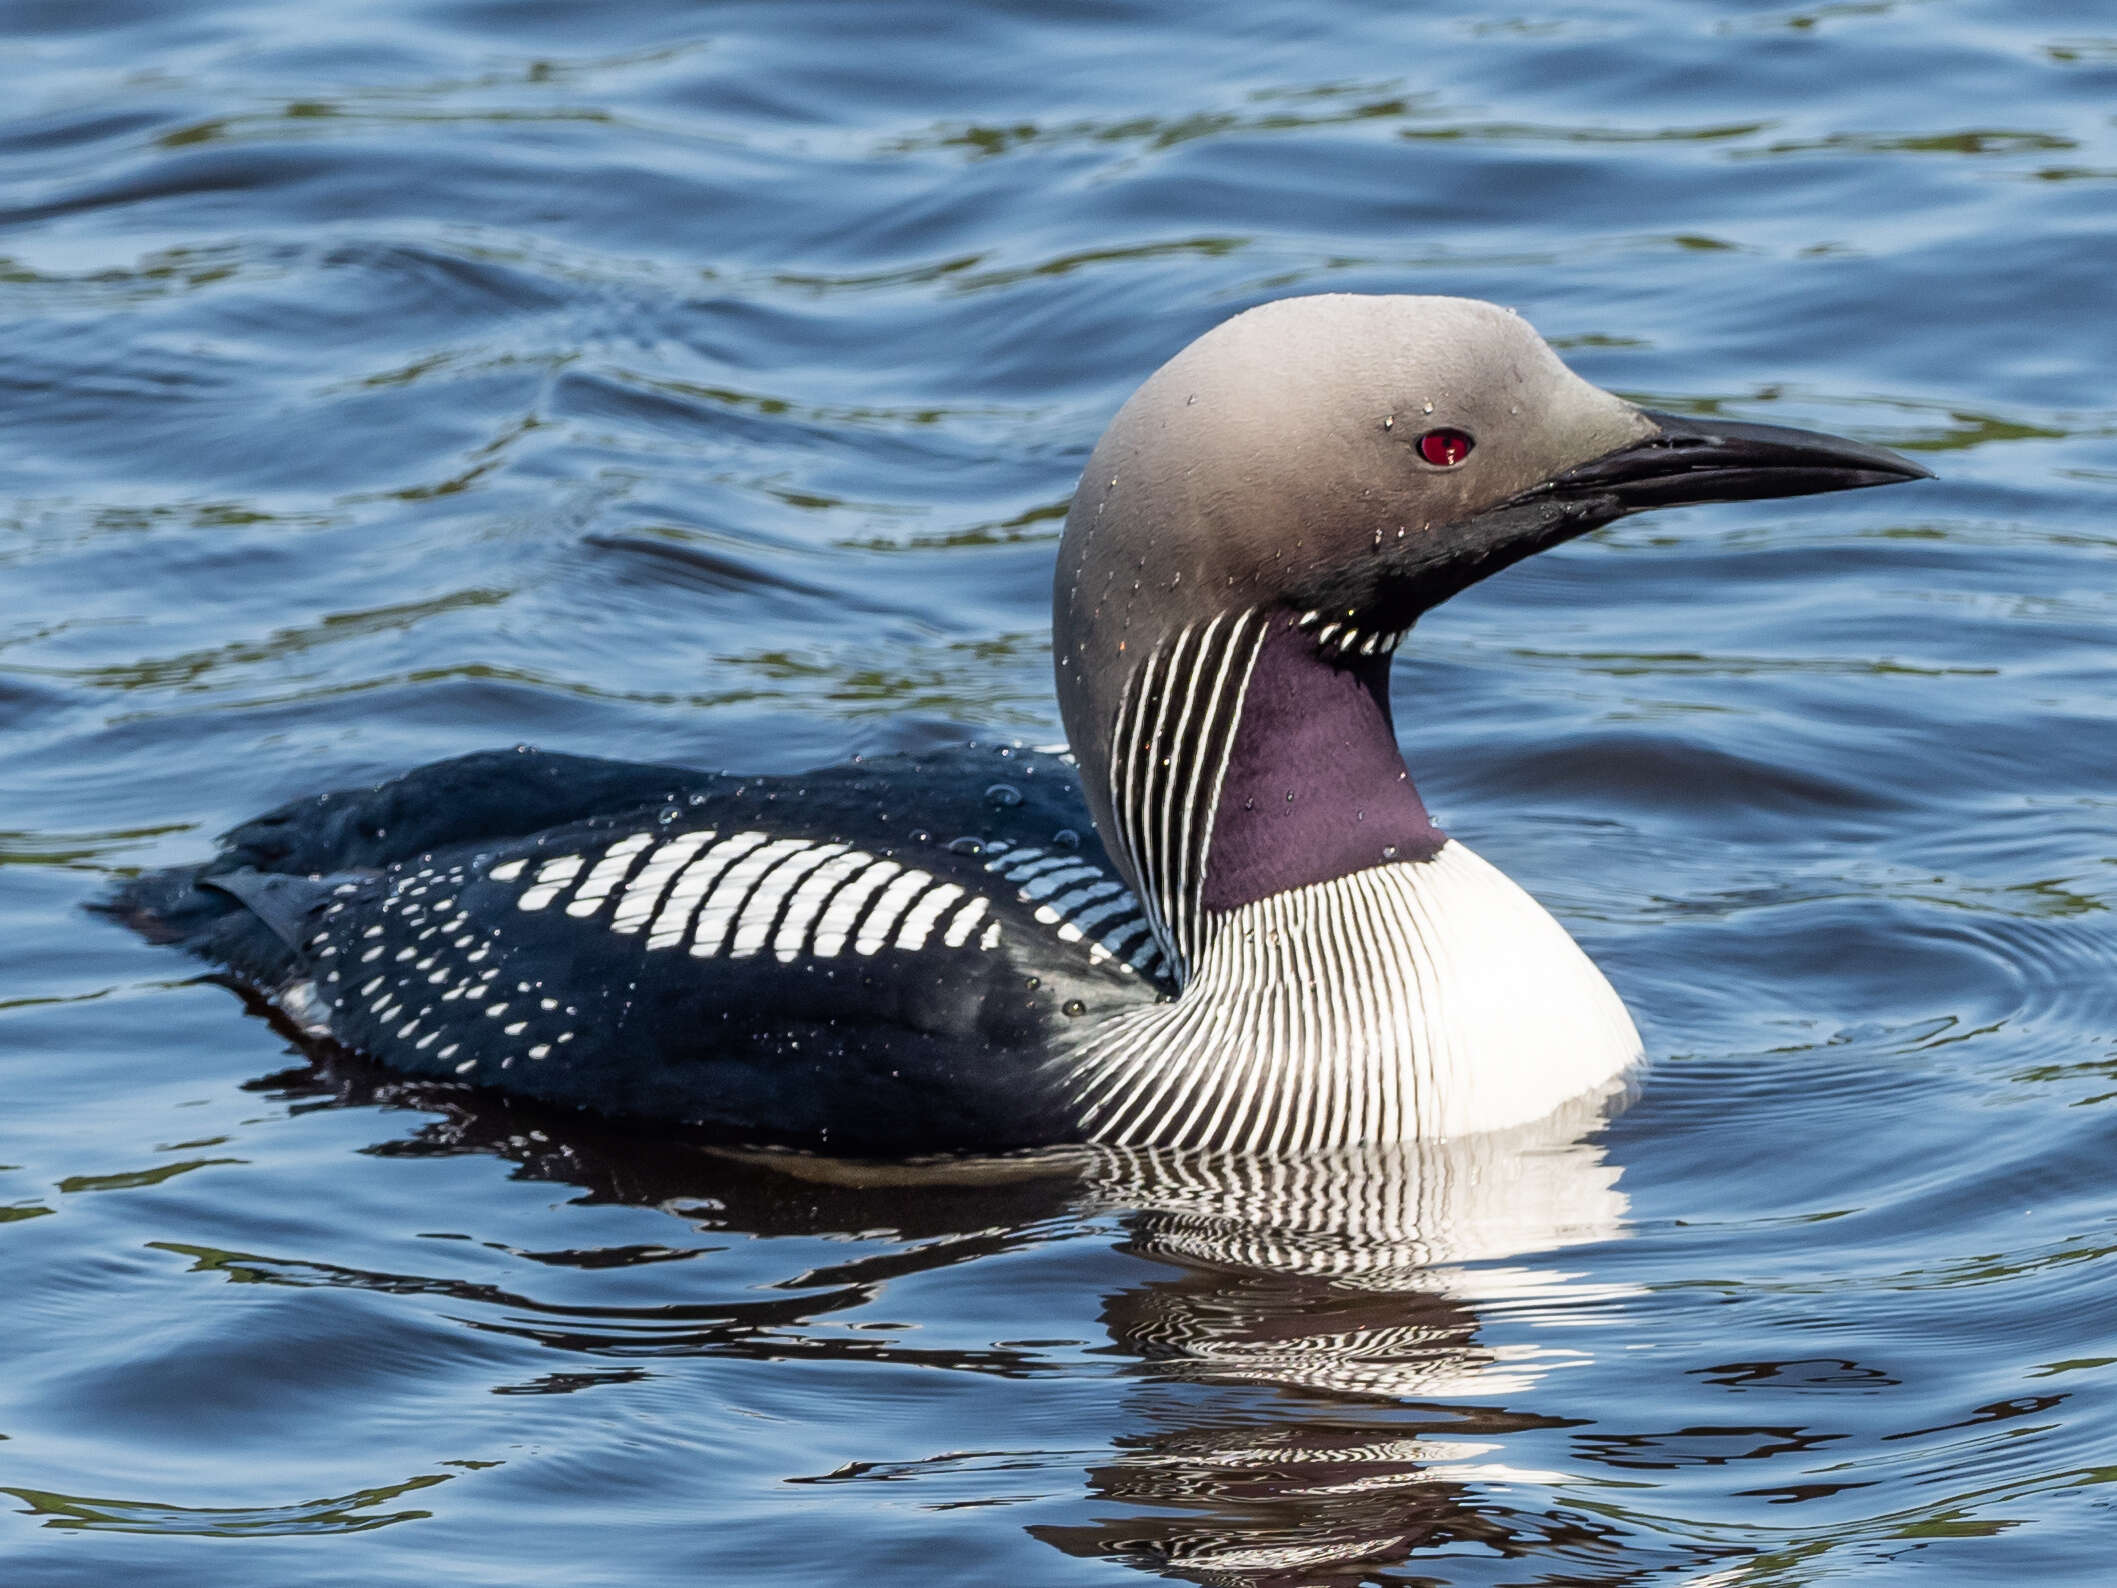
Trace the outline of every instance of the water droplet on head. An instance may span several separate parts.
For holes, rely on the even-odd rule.
[[[1391,844],[1385,844],[1382,849],[1382,855],[1385,860],[1394,860],[1398,854],[1398,846]]]
[[[1011,807],[1021,805],[1023,797],[1020,791],[1011,784],[1001,782],[988,787],[984,796],[988,804],[998,807]]]

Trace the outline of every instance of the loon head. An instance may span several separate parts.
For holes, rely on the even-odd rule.
[[[1095,448],[1071,504],[1054,580],[1054,649],[1060,705],[1099,827],[1181,959],[1187,917],[1415,848],[1424,820],[1396,752],[1386,696],[1389,652],[1422,612],[1522,558],[1645,507],[1802,494],[1916,479],[1928,471],[1873,446],[1791,428],[1683,418],[1642,409],[1575,376],[1521,316],[1485,302],[1450,297],[1325,295],[1275,301],[1232,318],[1179,351],[1126,402]],[[1256,820],[1229,811],[1233,781]],[[1260,788],[1280,821],[1261,827]]]

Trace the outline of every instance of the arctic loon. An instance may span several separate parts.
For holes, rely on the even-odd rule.
[[[137,878],[109,906],[142,930],[221,964],[306,1029],[402,1072],[754,1141],[873,1155],[1089,1142],[1292,1151],[1500,1130],[1609,1083],[1642,1055],[1623,1003],[1559,924],[1518,887],[1430,823],[1398,749],[1388,696],[1391,657],[1420,613],[1522,558],[1647,507],[1795,495],[1904,481],[1928,472],[1888,451],[1819,433],[1648,412],[1579,379],[1519,316],[1479,300],[1329,294],[1270,302],[1221,323],[1160,367],[1122,408],[1091,454],[1056,559],[1053,650],[1070,755],[997,746],[888,758],[791,777],[741,777],[517,750],[465,755],[372,787],[303,799],[234,830],[208,865]]]

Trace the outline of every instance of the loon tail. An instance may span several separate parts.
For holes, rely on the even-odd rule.
[[[88,908],[116,919],[153,943],[173,945],[224,967],[243,982],[270,992],[303,973],[299,947],[303,926],[340,878],[318,879],[240,869],[186,867],[147,873],[128,881]]]
[[[236,978],[270,994],[305,972],[301,943],[314,929],[308,918],[336,887],[443,846],[530,833],[601,810],[656,804],[731,781],[710,774],[521,749],[477,752],[427,766],[376,785],[297,799],[240,825],[221,838],[217,857],[202,865],[152,872],[133,879],[92,907],[157,943],[174,945],[225,967]]]

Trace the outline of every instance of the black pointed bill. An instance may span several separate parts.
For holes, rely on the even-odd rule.
[[[1545,489],[1559,499],[1589,504],[1612,517],[1662,506],[1766,499],[1861,488],[1932,477],[1929,470],[1884,449],[1832,435],[1783,426],[1694,418],[1643,410],[1656,429],[1651,435],[1559,475]]]
[[[1375,565],[1350,566],[1341,582],[1324,582],[1295,593],[1295,604],[1318,610],[1338,607],[1381,614],[1374,620],[1383,628],[1402,628],[1417,615],[1517,561],[1635,512],[1668,506],[1767,499],[1883,485],[1932,477],[1922,466],[1880,448],[1840,437],[1782,426],[1692,418],[1641,410],[1654,427],[1650,434],[1558,475],[1491,509],[1404,543],[1402,551],[1385,566],[1392,582],[1386,594],[1374,586]]]

